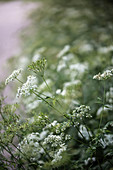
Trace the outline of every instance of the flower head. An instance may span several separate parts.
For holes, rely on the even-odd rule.
[[[90,118],[93,116],[89,113],[90,111],[90,107],[88,106],[82,105],[80,106],[75,108],[71,114],[68,113],[67,115],[70,120],[74,123],[74,126],[78,126],[84,118]]]
[[[86,117],[93,117],[89,114],[90,108],[89,106],[81,105],[80,107],[76,107],[74,111],[73,109],[73,117],[76,117],[78,119],[82,119],[84,117],[88,118]]]
[[[107,70],[102,73],[103,74],[99,73],[93,77],[93,79],[100,80],[105,80],[113,76],[113,69],[111,70]]]
[[[39,60],[38,60],[35,62],[31,62],[33,63],[29,65],[28,68],[28,69],[33,71],[33,72],[37,74],[38,73],[40,73],[41,76],[44,76],[44,72],[46,64],[46,59],[44,58]]]
[[[23,70],[21,67],[20,69],[16,70],[14,70],[10,76],[6,79],[5,84],[6,85],[10,82],[15,80]]]
[[[36,81],[36,77],[34,76],[28,76],[27,79],[26,83],[23,84],[22,87],[19,87],[17,93],[17,97],[25,96],[29,96],[32,90],[35,91],[36,91],[37,87],[36,83],[35,85]]]

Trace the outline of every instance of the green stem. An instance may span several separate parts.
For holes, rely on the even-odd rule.
[[[44,77],[44,75],[42,78],[46,85],[49,91],[51,92],[51,90],[46,81]]]
[[[104,91],[103,102],[103,107],[102,105],[103,109],[104,112],[105,99],[106,95],[105,97],[106,93],[105,95],[105,86],[106,84],[104,80]],[[102,121],[103,115],[103,113],[101,113],[100,121],[99,125],[99,129],[100,129]]]
[[[39,95],[42,94],[37,91],[35,92],[32,90],[33,93],[42,100],[55,110],[61,114],[63,113],[57,109],[51,104],[42,97]],[[23,82],[17,78],[16,78],[19,82],[23,84]],[[64,114],[62,115],[67,118]],[[37,93],[38,93],[38,94],[37,95]]]
[[[63,115],[64,116],[66,115],[62,114],[62,112],[57,109],[51,104],[42,97],[37,94],[36,92],[32,91],[34,94],[46,103],[55,110],[59,113]]]
[[[15,79],[17,80],[21,83],[23,84],[23,82],[17,78]]]

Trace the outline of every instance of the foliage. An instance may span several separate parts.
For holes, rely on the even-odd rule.
[[[45,93],[40,91],[40,88],[38,88],[37,81],[33,80],[38,78],[34,76],[28,76],[26,84],[17,78],[18,75],[13,78],[22,84],[21,95],[17,95],[17,97],[24,97],[24,100],[26,100],[27,96],[35,96],[34,100],[40,100],[40,102],[47,104],[45,108],[50,107],[50,111],[60,117],[60,121],[52,120],[51,115],[49,114],[37,113],[37,108],[31,109],[32,117],[31,116],[22,122],[23,118],[19,117],[15,112],[18,104],[7,105],[3,105],[3,101],[1,101],[1,123],[0,121],[1,131],[0,141],[1,145],[1,155],[2,157],[1,164],[6,168],[10,167],[20,169],[52,169],[56,168],[61,169],[88,169],[89,165],[91,169],[102,169],[105,167],[110,168],[113,164],[112,156],[113,134],[112,135],[113,122],[108,120],[109,115],[112,110],[112,103],[110,99],[112,96],[112,91],[106,93],[104,88],[104,97],[99,101],[101,106],[102,106],[102,110],[97,112],[98,114],[91,112],[90,106],[81,105],[77,108],[76,104],[67,111],[63,107],[63,100],[65,99],[60,96],[66,95],[68,93],[62,94],[57,92],[57,96],[48,97]],[[43,60],[38,60],[39,62],[32,63],[28,68],[32,68],[31,67],[33,63],[33,71],[37,74],[34,70],[42,64],[41,61]],[[4,151],[5,151],[11,155],[6,159]],[[46,83],[46,79],[44,78],[48,91],[50,91],[49,85]],[[73,84],[67,85],[65,90],[67,91],[69,86],[73,87]],[[14,75],[15,71],[17,74],[19,70],[15,70],[11,75]],[[106,104],[106,95],[109,103],[111,104]],[[108,77],[109,78],[113,77],[111,73]],[[106,82],[106,78],[102,80],[98,80]],[[32,81],[28,78],[34,77]],[[75,87],[78,86],[78,83],[74,84]],[[15,81],[10,76],[10,80]],[[15,137],[17,143],[19,143],[15,145]],[[96,115],[96,121],[93,120]],[[42,77],[42,74],[38,76]],[[35,84],[31,83],[35,82]],[[68,100],[68,94],[67,97]]]
[[[15,68],[23,67],[23,71],[15,70],[7,80],[6,78],[6,84],[13,80],[14,81],[18,81],[18,88],[15,103],[17,102],[21,106],[16,113],[17,104],[9,105],[4,105],[1,98],[1,120],[0,125],[2,133],[0,137],[1,143],[1,163],[4,169],[9,167],[19,169],[66,169],[85,170],[108,169],[113,168],[113,114],[113,89],[112,85],[113,67],[113,55],[112,32],[113,25],[111,18],[112,14],[112,10],[107,10],[103,4],[106,4],[107,8],[111,9],[113,4],[109,2],[82,0],[78,1],[56,0],[58,1],[46,0],[40,2],[40,8],[34,11],[31,16],[33,20],[33,25],[29,28],[28,35],[23,35],[24,42],[23,51],[24,56],[18,57],[18,63],[16,57]],[[5,154],[5,151],[10,154],[8,158]],[[18,111],[20,116],[17,115]]]

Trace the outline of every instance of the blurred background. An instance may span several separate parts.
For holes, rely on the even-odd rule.
[[[80,0],[79,2],[72,0],[69,1],[65,0],[60,1],[58,0],[53,1],[51,0],[41,0],[43,1],[37,0],[31,1],[27,0],[23,1],[0,0],[0,78],[4,80],[4,76],[8,65],[4,69],[6,60],[12,56],[21,54],[30,56],[28,55],[35,53],[36,49],[42,46],[46,46],[49,55],[56,55],[57,52],[67,44],[71,44],[71,45],[80,43],[80,41],[87,41],[92,44],[94,48],[101,45],[105,46],[112,42],[112,10],[113,5],[112,0],[99,0],[101,1],[95,0],[96,1],[88,0]],[[20,39],[20,34],[21,36],[21,42]],[[29,23],[32,21],[32,24]]]
[[[30,23],[30,18],[29,20],[28,16],[30,12],[35,6],[33,2],[26,3],[22,1],[12,1],[2,0],[4,1],[0,1],[0,80],[5,80],[3,79],[7,77],[5,75],[8,71],[8,65],[6,65],[6,61],[11,57],[19,54],[21,50],[20,33],[22,32],[23,28],[27,27]]]

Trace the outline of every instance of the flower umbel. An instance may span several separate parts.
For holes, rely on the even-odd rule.
[[[32,64],[28,66],[28,69],[31,70],[36,73],[40,73],[42,77],[44,75],[44,71],[46,63],[46,59],[42,59],[40,60],[35,61],[37,62],[32,62]]]
[[[23,70],[21,67],[20,69],[16,70],[14,70],[10,76],[6,79],[5,84],[6,85],[10,82],[15,80]]]
[[[103,74],[99,73],[93,77],[93,79],[100,80],[105,80],[113,76],[113,69],[109,70],[107,70],[102,73]]]
[[[28,76],[27,79],[26,83],[23,84],[21,88],[20,86],[17,91],[17,98],[23,96],[29,96],[32,90],[35,91],[36,91],[37,87],[36,83],[35,85],[36,81],[37,81],[35,76]]]
[[[89,106],[81,105],[80,107],[76,107],[74,111],[73,109],[73,117],[77,118],[78,119],[83,119],[83,117],[89,118],[87,117],[93,117],[89,114],[90,108]]]

